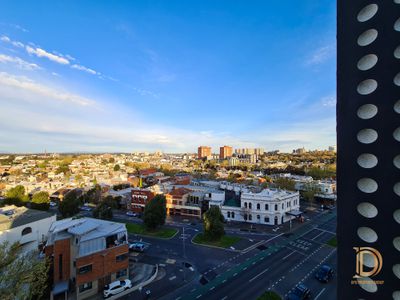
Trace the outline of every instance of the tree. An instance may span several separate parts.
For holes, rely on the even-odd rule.
[[[120,169],[121,169],[119,164],[116,164],[114,167],[114,171],[120,171]]]
[[[318,191],[317,187],[313,184],[308,184],[304,186],[304,190],[302,193],[303,197],[309,202],[310,206],[314,202],[315,196],[318,192]]]
[[[295,191],[295,183],[293,180],[286,178],[277,178],[274,182],[275,186],[281,189],[292,191]]]
[[[99,184],[95,184],[95,186],[86,193],[86,198],[88,202],[96,204],[100,203],[101,199],[101,187]]]
[[[146,204],[144,211],[144,216],[143,220],[145,225],[147,229],[153,230],[160,226],[161,226],[165,224],[166,214],[166,199],[164,195],[156,195],[153,199]]]
[[[93,211],[93,217],[100,219],[104,219],[108,220],[112,219],[113,215],[112,208],[109,204],[104,201],[103,200]]]
[[[65,195],[59,206],[59,210],[61,214],[64,218],[71,217],[78,213],[79,211],[79,207],[81,204],[81,198],[78,196],[77,191],[73,190],[69,192]]]
[[[211,206],[204,215],[203,220],[204,218],[204,225],[203,223],[204,231],[204,236],[209,240],[219,240],[225,233],[223,224],[224,218],[218,206]]]
[[[48,273],[49,265],[46,259],[39,259],[36,252],[32,251],[27,253],[21,253],[21,248],[19,244],[15,243],[11,245],[7,241],[0,244],[0,291],[1,299],[7,300],[20,299],[43,299],[48,298],[44,294],[47,289]]]
[[[41,191],[36,193],[32,196],[31,206],[32,208],[46,211],[48,210],[50,206],[49,193],[45,191]]]
[[[28,195],[25,194],[25,190],[24,186],[20,185],[18,185],[10,189],[6,192],[6,198],[4,202],[6,204],[13,204],[19,206],[21,206],[25,204],[29,201],[29,199]]]

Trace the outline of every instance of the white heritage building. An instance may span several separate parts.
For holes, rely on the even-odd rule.
[[[240,201],[240,205],[234,205],[233,202],[225,202],[221,209],[221,211],[227,221],[232,221],[247,222],[256,224],[279,225],[284,223],[300,215],[299,207],[299,192],[293,192],[277,189],[263,189],[260,193],[244,192],[241,194]]]

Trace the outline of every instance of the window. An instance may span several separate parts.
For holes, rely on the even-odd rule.
[[[269,208],[268,204],[265,204],[265,210],[269,210]]]
[[[289,207],[289,203],[291,202],[287,202],[287,207]]]
[[[257,210],[260,210],[260,205],[261,204],[257,203]]]
[[[21,235],[25,235],[31,233],[32,233],[32,228],[31,227],[27,227],[23,229]]]
[[[247,208],[247,202],[244,202],[244,207]]]
[[[252,215],[250,213],[248,217],[251,222],[252,219]]]
[[[278,205],[276,203],[275,205],[275,211],[279,210],[278,209]]]
[[[92,271],[92,264],[88,265],[80,267],[79,266],[78,273],[79,274],[85,274]]]
[[[260,215],[257,215],[257,219],[260,220]]]
[[[282,203],[282,209],[284,209],[284,203]]]
[[[247,214],[244,214],[244,220],[247,220],[248,216],[247,218]]]
[[[252,203],[249,203],[249,209],[252,209]]]
[[[118,271],[116,274],[116,278],[121,278],[119,277],[127,276],[127,269],[125,269]]]
[[[265,217],[264,220],[265,223],[269,223],[270,222],[269,217]]]
[[[227,212],[227,218],[230,218],[230,212]]]
[[[128,257],[128,253],[123,253],[125,254],[117,255],[116,258],[116,262],[120,262],[126,260]]]
[[[92,289],[92,282],[87,282],[89,283],[85,283],[79,286],[79,292],[81,293],[88,290]]]
[[[235,213],[233,211],[231,214],[231,218],[235,218]]]

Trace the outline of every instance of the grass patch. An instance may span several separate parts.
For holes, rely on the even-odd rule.
[[[177,229],[164,227],[158,228],[154,230],[147,230],[143,224],[130,223],[126,223],[126,227],[128,232],[134,234],[135,234],[154,237],[161,238],[170,238],[174,236],[177,232]]]
[[[276,293],[272,291],[268,291],[266,292],[265,292],[260,296],[256,299],[259,300],[282,300],[282,298]]]
[[[205,237],[203,233],[198,233],[193,240],[193,242],[199,244],[215,246],[223,248],[228,248],[238,242],[242,238],[235,236],[230,236],[224,235],[221,239],[217,240],[209,240]]]
[[[334,237],[327,242],[327,244],[333,247],[337,247],[337,238],[336,236]]]

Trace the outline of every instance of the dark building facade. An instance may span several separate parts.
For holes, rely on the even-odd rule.
[[[400,18],[400,0],[375,1],[357,0],[338,0],[337,35],[337,160],[338,252],[338,299],[400,299],[400,131]]]

